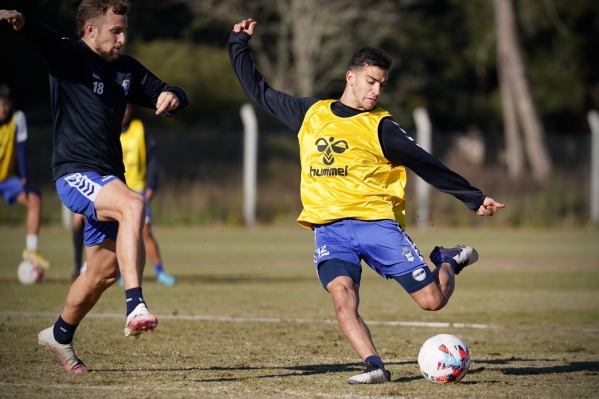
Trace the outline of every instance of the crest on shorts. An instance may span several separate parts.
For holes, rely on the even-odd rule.
[[[402,253],[406,259],[410,262],[412,262],[414,261],[414,257],[412,253],[409,248],[405,247],[404,247],[402,251]]]

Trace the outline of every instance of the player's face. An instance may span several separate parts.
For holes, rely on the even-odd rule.
[[[125,34],[127,27],[128,20],[127,15],[117,15],[111,10],[109,10],[106,15],[100,19],[97,28],[97,33],[94,42],[96,52],[101,56],[104,61],[109,62],[115,61],[119,58],[120,50],[126,41]]]
[[[8,116],[11,110],[12,104],[12,103],[9,99],[0,98],[0,122],[5,120]]]
[[[388,72],[382,68],[371,66],[367,66],[360,69],[351,70],[346,73],[347,83],[350,87],[351,96],[350,100],[354,104],[345,104],[351,107],[362,110],[371,110],[375,107],[386,83],[388,78]]]

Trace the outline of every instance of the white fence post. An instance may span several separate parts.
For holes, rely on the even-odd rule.
[[[590,212],[591,222],[594,226],[599,224],[599,112],[592,110],[588,114],[588,119],[591,130],[592,137],[591,140],[591,185]]]
[[[421,147],[428,152],[431,152],[432,142],[432,125],[427,110],[421,107],[417,107],[413,112],[413,115],[417,129],[416,140]],[[416,179],[415,186],[417,206],[417,226],[422,227],[428,225],[430,220],[430,186],[423,180],[417,177]]]
[[[73,217],[73,213],[63,204],[61,202],[61,219],[63,228],[70,231],[72,228],[73,223],[72,221]]]
[[[240,110],[241,117],[244,127],[244,156],[243,179],[243,214],[246,225],[254,225],[255,221],[256,205],[257,159],[257,152],[258,132],[256,115],[253,107],[249,104],[244,104]]]

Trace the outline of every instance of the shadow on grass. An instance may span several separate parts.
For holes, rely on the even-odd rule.
[[[583,372],[599,373],[599,362],[593,361],[583,361],[579,362],[570,362],[565,365],[559,365],[543,367],[525,367],[507,368],[503,370],[503,373],[507,375],[529,375],[552,374]]]
[[[486,364],[494,366],[507,366],[500,369],[506,375],[527,375],[556,374],[582,372],[599,373],[599,361],[592,361],[566,362],[566,364],[538,367],[539,363],[546,362],[555,363],[559,361],[555,359],[531,359],[511,357],[506,359],[500,359],[476,361],[476,365]],[[517,362],[533,364],[530,366],[524,366],[512,367],[509,365]],[[480,367],[479,370],[484,370],[484,367]]]
[[[231,382],[252,379],[283,378],[297,376],[307,376],[332,373],[358,373],[362,371],[364,366],[360,363],[347,363],[343,364],[328,364],[306,365],[276,367],[246,366],[216,367],[206,367],[164,368],[132,370],[116,369],[90,369],[89,372],[100,373],[144,372],[142,373],[153,372],[221,372],[226,375],[216,378],[194,379],[189,379],[186,381],[201,382],[221,382],[226,381]],[[265,372],[270,370],[274,372],[258,375],[250,375],[244,374],[240,376],[234,376],[235,373],[248,371]],[[410,361],[403,362],[393,362],[387,363],[388,366],[397,365],[408,365],[414,363]],[[420,379],[422,377],[414,377],[412,378],[402,378],[392,380],[395,382],[408,381]]]

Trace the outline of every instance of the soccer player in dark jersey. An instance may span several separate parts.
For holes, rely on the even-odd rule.
[[[23,258],[30,260],[45,269],[49,269],[49,263],[38,250],[39,234],[41,221],[42,203],[41,194],[37,188],[30,184],[28,173],[27,144],[28,132],[25,114],[19,110],[14,110],[10,87],[3,82],[0,86],[0,194],[9,205],[19,204],[27,208],[26,225],[26,246],[23,252]]]
[[[316,246],[314,261],[322,285],[331,295],[340,328],[348,341],[365,363],[365,370],[349,379],[349,384],[390,382],[391,376],[378,354],[367,326],[358,313],[362,260],[384,278],[395,279],[424,310],[439,310],[447,304],[455,285],[454,276],[478,259],[478,253],[471,247],[461,245],[451,248],[435,247],[429,256],[436,268],[431,272],[420,252],[405,232],[405,208],[404,191],[407,167],[437,189],[453,195],[480,216],[490,216],[505,206],[484,194],[415,143],[384,109],[376,106],[387,80],[392,59],[381,50],[370,48],[358,49],[347,63],[345,90],[339,100],[321,100],[314,98],[296,98],[271,88],[257,69],[250,55],[248,44],[257,23],[250,18],[234,25],[228,44],[230,59],[241,84],[252,101],[297,133],[300,147],[302,212],[298,219],[299,224],[314,231]]]
[[[127,309],[124,335],[138,338],[143,331],[154,330],[158,321],[148,310],[143,297],[141,286],[145,255],[142,237],[145,215],[145,202],[143,197],[125,184],[123,160],[120,138],[122,121],[127,102],[154,109],[157,115],[171,115],[188,104],[184,90],[165,84],[134,58],[119,54],[125,42],[130,4],[129,0],[84,0],[80,3],[77,15],[77,27],[81,40],[63,39],[45,25],[24,16],[16,10],[0,10],[0,22],[6,21],[20,34],[36,46],[48,64],[54,125],[52,169],[58,194],[66,207],[87,217],[85,236],[88,269],[74,281],[67,295],[66,302],[60,316],[55,324],[39,333],[38,342],[58,357],[67,372],[85,373],[88,369],[76,355],[73,346],[73,335],[78,325],[96,303],[104,291],[116,281],[120,269],[124,282]]]

